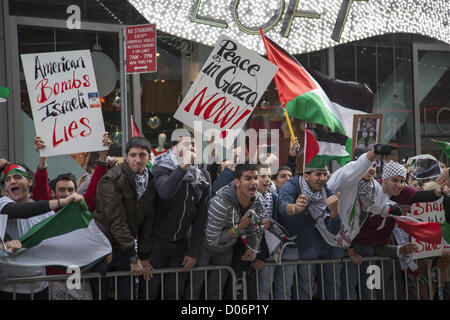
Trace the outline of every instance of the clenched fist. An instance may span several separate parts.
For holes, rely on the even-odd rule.
[[[294,214],[296,214],[300,213],[304,210],[307,205],[307,203],[306,196],[303,194],[301,194],[297,199],[294,206]]]
[[[335,218],[339,215],[339,207],[340,199],[339,201],[340,193],[339,191],[336,195],[333,195],[327,198],[326,203],[331,213],[331,217],[334,219]]]

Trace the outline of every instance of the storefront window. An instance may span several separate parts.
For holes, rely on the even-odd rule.
[[[342,45],[335,48],[335,77],[342,80],[363,82],[367,84],[374,94],[374,100],[373,113],[383,113],[382,143],[389,143],[399,147],[399,151],[395,153],[393,159],[399,162],[414,154],[414,132],[413,109],[412,76],[411,37],[404,35],[390,35],[363,40],[356,43]]]
[[[419,90],[420,122],[422,154],[430,154],[434,156],[439,160],[449,165],[450,161],[438,148],[430,139],[449,141],[450,133],[450,101],[449,97],[450,85],[450,52],[419,50],[418,59],[419,80],[418,84]]]

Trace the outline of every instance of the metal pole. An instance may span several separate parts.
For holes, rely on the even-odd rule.
[[[124,34],[125,28],[119,32],[119,59],[120,67],[119,65],[120,72],[120,76],[121,98],[121,122],[122,140],[121,138],[122,146],[122,154],[121,156],[125,157],[125,149],[127,138],[127,116],[126,85],[126,79],[124,59],[124,42],[127,40],[124,38]]]

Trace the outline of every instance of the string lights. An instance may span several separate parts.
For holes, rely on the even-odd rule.
[[[339,42],[331,38],[343,0],[194,0],[190,1],[182,0],[128,0],[149,22],[156,23],[158,30],[213,47],[220,35],[225,34],[258,53],[265,54],[264,47],[259,35],[246,33],[243,29],[267,28],[269,22],[274,24],[266,34],[292,54],[301,54],[379,35],[393,33],[408,33],[425,35],[450,44],[450,37],[448,21],[449,0],[424,1],[416,0],[383,0],[351,1],[351,5]],[[297,15],[290,24],[289,19],[292,15],[292,4],[297,4]],[[273,19],[281,9],[281,20]],[[285,31],[287,24],[290,28],[289,33]],[[282,36],[288,33],[288,37]]]

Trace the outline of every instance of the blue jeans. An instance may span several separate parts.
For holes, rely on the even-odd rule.
[[[283,300],[283,289],[282,282],[283,284],[282,268],[281,266],[269,265],[265,265],[259,272],[258,284],[259,290],[259,300],[271,300],[271,288],[273,288],[273,300]],[[266,261],[269,262],[274,262],[273,258]]]
[[[283,265],[281,266],[277,266],[274,271],[274,279],[278,279],[274,283],[274,300],[291,300],[291,291],[294,280],[295,269],[295,265]],[[289,261],[294,261],[299,259],[298,253],[298,249],[294,248],[286,247],[283,252],[282,257],[282,263]]]
[[[339,300],[341,296],[341,281],[340,276],[342,268],[342,262],[337,263],[313,264],[302,264],[298,265],[298,293],[294,289],[294,297],[303,300],[310,300],[314,295],[314,280],[316,277],[319,290],[318,291],[318,298],[330,300]],[[345,254],[344,249],[328,245],[316,230],[314,235],[307,241],[299,245],[298,251],[300,260],[333,259],[341,259]]]
[[[348,300],[357,300],[359,295],[358,282],[358,267],[359,269],[360,282],[361,287],[360,289],[361,295],[360,300],[371,300],[371,296],[375,300],[375,293],[367,287],[366,283],[369,276],[366,271],[369,266],[369,261],[363,261],[361,265],[357,265],[350,262],[346,264],[347,266],[342,269],[342,284],[343,282],[341,293],[343,299],[347,299],[347,281],[348,283]],[[358,254],[364,257],[369,257],[374,256],[374,247],[354,245],[353,250]]]

